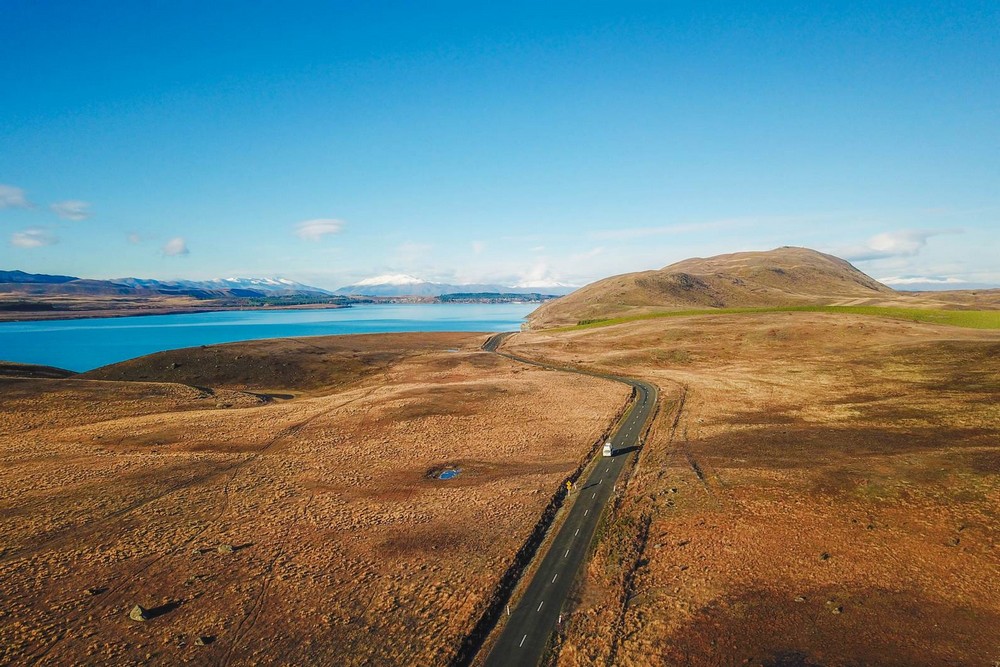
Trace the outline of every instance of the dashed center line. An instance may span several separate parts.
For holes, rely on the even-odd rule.
[[[536,608],[536,612],[540,611],[544,603],[544,599],[543,601],[541,601],[537,609]]]
[[[568,557],[569,551],[571,550],[567,549],[566,550],[564,554],[564,558]]]
[[[577,536],[579,532],[579,528],[577,528],[574,534],[574,536]]]
[[[519,643],[519,647],[523,646],[524,641],[526,640],[527,635],[525,634],[522,638],[521,642]]]
[[[585,515],[586,517],[589,512],[589,509],[588,509],[584,511],[584,517]]]
[[[552,583],[556,583],[555,582],[558,576],[558,573],[557,573],[553,576],[552,581]]]

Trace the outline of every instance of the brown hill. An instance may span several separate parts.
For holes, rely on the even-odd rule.
[[[258,340],[164,351],[102,367],[80,375],[82,379],[178,383],[192,386],[260,391],[281,389],[299,392],[346,385],[373,374],[383,372],[391,364],[405,358],[468,346],[477,347],[486,337],[478,334],[441,332],[362,335],[349,335]]]
[[[805,248],[783,247],[771,251],[745,252],[685,260],[657,270],[618,275],[598,281],[542,306],[530,315],[529,322],[533,329],[577,323],[582,320],[615,317],[655,311],[684,309],[857,303],[896,297],[895,291],[871,278],[842,259]]]

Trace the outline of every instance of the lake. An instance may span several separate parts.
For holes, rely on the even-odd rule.
[[[474,331],[495,332],[519,329],[524,317],[539,305],[538,304],[364,304],[342,309],[251,311],[229,311],[189,314],[0,323],[0,360],[53,366],[80,372],[127,359],[169,349],[248,340],[296,336],[427,331]]]

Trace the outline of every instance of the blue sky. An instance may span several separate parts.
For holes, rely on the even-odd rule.
[[[0,268],[97,277],[201,278],[278,275],[329,288],[385,272],[449,281],[558,281],[579,284],[611,274],[653,268],[691,257],[798,244],[844,256],[875,277],[1000,285],[1000,6],[995,2],[876,3],[546,2],[467,3],[60,2],[6,0],[0,4]]]

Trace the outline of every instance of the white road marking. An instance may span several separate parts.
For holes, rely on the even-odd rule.
[[[579,527],[578,530],[577,528],[574,534],[575,536],[578,535],[579,531]]]
[[[595,491],[592,495],[592,498],[596,498],[596,493]]]
[[[584,516],[587,516],[588,512],[589,514],[589,510],[590,509],[586,510]]]
[[[558,573],[556,573],[553,578],[551,583],[555,583],[556,580],[558,576]]]
[[[564,558],[569,556],[568,555],[570,550],[568,549],[567,548],[564,554]]]
[[[519,647],[523,646],[523,644],[525,640],[527,635],[525,634],[522,638],[521,642],[519,643]]]
[[[543,601],[541,601],[537,609],[536,608],[536,612],[540,611],[544,603],[544,599]]]

